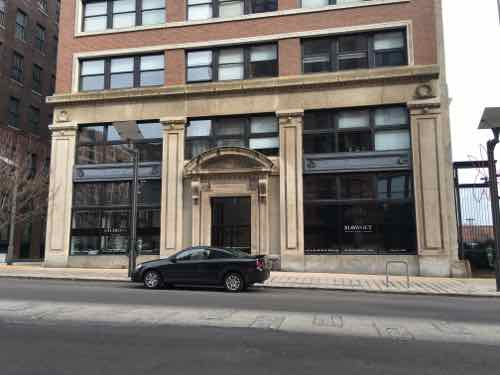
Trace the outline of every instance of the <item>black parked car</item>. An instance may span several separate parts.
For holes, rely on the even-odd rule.
[[[192,247],[181,251],[169,258],[146,262],[138,265],[132,275],[132,282],[143,282],[145,287],[151,289],[178,284],[179,285],[203,285],[224,286],[227,291],[238,292],[257,282],[263,282],[270,277],[270,268],[265,256],[252,256],[240,251],[205,247]]]

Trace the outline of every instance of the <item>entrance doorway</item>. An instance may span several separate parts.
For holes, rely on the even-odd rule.
[[[222,248],[229,248],[236,249],[250,253],[251,243],[251,202],[250,197],[218,197],[211,199],[212,215],[212,223],[211,238],[212,246]]]

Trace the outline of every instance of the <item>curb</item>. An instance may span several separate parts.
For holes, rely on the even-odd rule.
[[[254,287],[265,289],[273,289],[304,290],[330,291],[343,292],[355,292],[359,293],[382,294],[393,294],[398,295],[419,296],[441,297],[480,298],[486,298],[491,299],[500,298],[500,293],[496,294],[477,294],[455,293],[435,293],[429,292],[409,291],[387,290],[359,289],[351,289],[334,287],[330,288],[309,286],[295,287],[275,285],[270,286],[262,285],[255,285]]]
[[[439,293],[412,291],[384,290],[362,289],[352,289],[336,287],[329,288],[312,286],[305,286],[295,287],[279,285],[271,285],[257,284],[253,287],[261,289],[275,289],[298,290],[315,290],[322,291],[351,292],[377,294],[390,294],[416,296],[450,297],[471,298],[487,298],[491,299],[500,298],[500,293],[496,294],[478,294],[456,293]],[[36,280],[55,281],[68,281],[91,282],[105,282],[130,283],[130,280],[121,278],[112,279],[106,278],[88,278],[65,276],[61,277],[39,276],[7,275],[0,275],[0,279]]]

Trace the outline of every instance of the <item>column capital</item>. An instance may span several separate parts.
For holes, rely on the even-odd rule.
[[[51,132],[53,137],[60,136],[64,136],[75,135],[78,130],[78,124],[74,122],[64,122],[60,123],[57,123],[49,125],[48,127]]]
[[[276,116],[279,118],[286,118],[299,117],[303,117],[304,115],[304,110],[302,109],[286,109],[284,110],[280,110],[276,111]]]
[[[163,125],[164,126],[164,130],[169,131],[173,131],[177,130],[179,131],[183,131],[185,127],[187,122],[187,118],[185,117],[165,117],[160,119],[160,121]]]

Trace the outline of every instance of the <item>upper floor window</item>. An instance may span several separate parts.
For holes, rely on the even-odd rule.
[[[144,25],[152,25],[165,23],[165,0],[85,0],[84,4],[82,29],[86,32],[101,31],[108,29],[114,29],[127,28]]]
[[[46,31],[44,27],[38,24],[37,24],[35,28],[34,43],[35,48],[40,51],[43,51],[46,37]]]
[[[17,128],[19,127],[20,111],[20,101],[19,99],[14,97],[10,97],[9,99],[8,112],[8,116],[7,120],[9,126]]]
[[[32,106],[30,106],[29,119],[30,127],[34,130],[38,130],[40,126],[40,109],[36,107]]]
[[[160,86],[164,84],[164,54],[159,55],[131,56],[85,60],[81,61],[80,80],[80,91],[95,91],[109,89],[121,89],[137,87]]]
[[[365,1],[370,1],[368,0],[301,0],[301,6],[304,8],[314,8],[323,7],[331,5],[338,5],[352,3],[359,3]]]
[[[14,52],[13,54],[13,58],[11,70],[11,78],[16,81],[21,83],[23,82],[24,74],[24,57],[18,53]]]
[[[362,69],[391,66],[399,66],[408,64],[407,59],[406,40],[404,31],[399,30],[385,32],[369,33],[347,35],[343,35],[330,38],[314,39],[306,39],[302,41],[303,55],[303,72],[308,73],[323,72],[356,69]]]
[[[278,125],[277,120],[275,116],[254,116],[250,117],[229,117],[210,119],[192,119],[189,123],[186,129],[186,158],[191,159],[212,148],[223,147],[243,147],[259,151],[267,155],[277,155],[279,148]]]
[[[18,9],[16,16],[16,26],[15,31],[16,39],[24,41],[26,41],[26,30],[28,19],[27,15],[23,12],[19,10]]]
[[[33,81],[32,86],[32,90],[40,94],[42,93],[42,77],[43,69],[38,65],[34,64],[33,66],[32,73],[32,77]]]
[[[340,110],[336,111],[327,110],[306,112],[304,120],[304,131],[303,146],[305,154],[333,153],[342,152],[350,153],[380,151],[395,151],[408,150],[410,146],[409,118],[407,109],[403,106],[390,106],[371,109]]]
[[[188,0],[188,20],[203,20],[220,17],[221,18],[235,17],[247,14],[259,13],[273,11],[277,10],[277,0]]]
[[[0,0],[0,26],[1,26],[5,27],[6,23],[6,0]]]
[[[237,80],[264,77],[273,77],[278,75],[278,61],[277,44],[268,44],[266,45],[260,45],[244,47],[231,47],[212,50],[190,51],[187,54],[187,82],[193,82],[221,81],[230,80]]]

